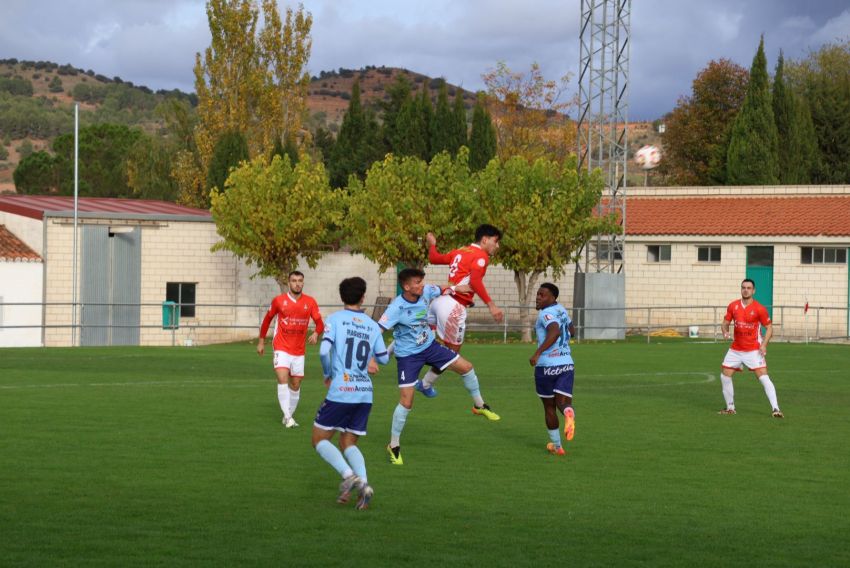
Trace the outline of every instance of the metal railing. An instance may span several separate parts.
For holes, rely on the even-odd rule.
[[[151,342],[151,338],[162,337],[152,330],[159,330],[170,335],[170,344],[177,345],[179,335],[183,338],[204,335],[204,342],[228,341],[253,337],[257,334],[237,332],[259,329],[269,304],[174,304],[170,306],[170,324],[162,320],[163,303],[121,303],[9,302],[0,304],[0,346],[7,345],[4,340],[17,331],[40,330],[42,344],[56,345],[59,340],[45,341],[51,331],[76,329],[76,338],[81,338],[84,331],[95,329],[133,329],[152,332],[145,335],[140,344],[163,344],[159,340]],[[726,307],[709,305],[649,306],[618,308],[567,308],[577,325],[577,342],[595,331],[616,330],[628,336],[646,336],[647,342],[664,335],[697,336],[702,339],[722,340],[721,327]],[[782,341],[814,341],[848,339],[848,308],[811,305],[806,312],[803,306],[773,305],[774,339]],[[510,305],[502,307],[505,315],[503,323],[495,323],[485,306],[470,307],[467,325],[467,337],[473,340],[478,333],[506,342],[515,335],[532,337],[537,312],[533,306]],[[624,325],[584,326],[590,312],[613,311],[623,312]],[[115,322],[115,314],[119,308],[138,308],[138,321],[130,323]],[[387,304],[363,305],[367,315],[378,317]],[[97,309],[106,314],[105,321],[94,321],[88,316]],[[337,305],[319,305],[324,316],[341,308]],[[195,317],[176,316],[187,308],[194,308]],[[238,333],[212,333],[212,331],[229,331]],[[72,323],[75,307],[77,324]]]

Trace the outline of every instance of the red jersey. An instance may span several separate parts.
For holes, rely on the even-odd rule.
[[[265,338],[272,319],[277,315],[277,324],[273,342],[273,350],[278,351],[284,351],[291,355],[304,355],[309,321],[311,317],[315,323],[315,331],[320,334],[324,332],[324,327],[317,303],[314,298],[302,293],[297,300],[288,293],[277,296],[273,299],[269,310],[263,320],[260,331],[260,337]]]
[[[473,303],[474,293],[478,295],[485,304],[489,304],[491,299],[484,285],[483,280],[489,261],[489,255],[477,244],[472,244],[442,255],[437,251],[436,246],[431,246],[429,250],[429,263],[449,265],[449,282],[458,285],[469,285],[473,291],[465,293],[455,293],[452,297],[466,307]]]
[[[762,339],[760,329],[761,325],[767,326],[772,322],[765,307],[753,299],[749,305],[744,306],[741,300],[736,300],[729,304],[724,320],[730,322],[734,320],[733,341],[731,349],[739,351],[753,351],[759,349]]]

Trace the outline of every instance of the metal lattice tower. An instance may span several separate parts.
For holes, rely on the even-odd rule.
[[[597,235],[588,243],[585,253],[585,272],[599,272],[622,273],[625,266],[624,250],[626,211],[625,206],[628,147],[627,142],[627,123],[631,0],[581,0],[579,90],[578,151],[579,168],[601,168],[605,173],[606,189],[599,207],[599,214],[618,213],[623,231],[621,235]]]

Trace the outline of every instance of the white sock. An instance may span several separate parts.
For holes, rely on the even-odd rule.
[[[424,388],[430,388],[436,381],[440,375],[434,372],[433,369],[429,369],[424,376],[421,381]]]
[[[279,404],[285,418],[290,418],[291,414],[289,410],[290,404],[290,391],[288,385],[279,383],[277,386],[277,393]]]
[[[734,389],[732,379],[731,377],[721,373],[722,392],[727,405],[727,409],[732,410],[735,408],[734,399]]]
[[[776,392],[775,388],[769,376],[765,374],[758,378],[763,386],[765,392],[771,405],[772,409],[779,409]]]
[[[293,417],[298,404],[300,397],[300,390],[294,390],[289,387],[289,415]]]

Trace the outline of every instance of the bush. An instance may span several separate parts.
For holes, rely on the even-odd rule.
[[[50,92],[55,93],[59,93],[63,91],[62,81],[58,75],[53,77],[53,78],[50,82],[48,87]]]
[[[24,96],[33,96],[33,86],[31,81],[25,79],[13,77],[14,78],[0,78],[0,92],[7,92],[13,95]]]

